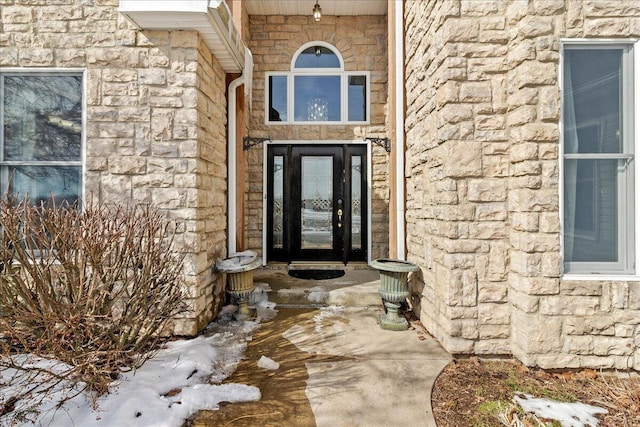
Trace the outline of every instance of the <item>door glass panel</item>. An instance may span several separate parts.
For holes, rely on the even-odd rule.
[[[333,249],[333,225],[332,220],[333,204],[333,158],[329,156],[302,156],[301,161],[301,192],[302,196],[301,211],[301,249]]]
[[[273,218],[273,248],[278,249],[283,249],[283,205],[284,183],[283,175],[284,171],[283,164],[284,160],[283,156],[274,156],[273,175]]]
[[[341,121],[341,106],[340,76],[295,76],[294,81],[295,86],[294,90],[295,96],[294,105],[295,121]]]
[[[351,159],[351,216],[351,249],[362,249],[362,229],[361,225],[362,193],[361,185],[362,181],[362,161],[361,156],[352,156]]]

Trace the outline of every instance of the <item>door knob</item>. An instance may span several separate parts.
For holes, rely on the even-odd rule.
[[[338,219],[338,227],[341,228],[342,226],[342,219],[343,211],[340,207],[337,211]]]

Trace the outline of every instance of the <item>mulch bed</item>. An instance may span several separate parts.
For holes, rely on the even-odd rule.
[[[623,427],[640,426],[640,377],[635,374],[602,374],[592,370],[552,372],[536,369],[531,369],[511,359],[499,360],[482,360],[474,357],[467,359],[458,359],[451,362],[444,370],[436,381],[432,395],[432,402],[435,419],[439,427],[482,426],[560,426],[558,422],[554,423],[524,414],[512,400],[516,392],[526,393],[537,397],[567,402],[581,402],[607,409],[610,413],[597,416],[601,421],[598,427]]]

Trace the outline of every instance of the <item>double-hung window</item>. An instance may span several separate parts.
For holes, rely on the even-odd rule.
[[[266,74],[266,95],[265,112],[266,124],[367,124],[370,119],[369,99],[370,73],[363,71],[345,71],[342,57],[334,47],[324,42],[313,42],[303,45],[293,57],[290,72],[271,72]]]
[[[564,42],[562,56],[562,103],[563,237],[564,272],[570,274],[597,274],[626,275],[635,274],[635,197],[634,76],[633,43]]]
[[[83,76],[81,72],[5,71],[0,70],[0,122],[2,126],[0,137],[0,184],[3,194],[7,192],[19,198],[27,197],[35,204],[48,200],[53,196],[58,204],[64,201],[71,203],[81,200],[82,191],[83,104]]]

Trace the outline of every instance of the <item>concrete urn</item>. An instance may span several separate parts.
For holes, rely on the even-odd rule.
[[[262,266],[262,259],[253,252],[246,251],[241,253],[237,253],[224,260],[218,260],[215,265],[215,269],[220,272],[227,274],[227,293],[238,302],[238,311],[235,316],[237,320],[244,320],[251,317],[251,312],[248,306],[249,297],[255,288],[253,280],[253,270]]]
[[[371,262],[370,265],[379,271],[380,277],[380,284],[379,293],[383,301],[387,313],[380,315],[380,328],[387,330],[400,331],[408,329],[408,323],[406,319],[398,314],[401,303],[406,300],[409,293],[408,288],[408,274],[418,270],[418,266],[407,261],[383,258]]]

